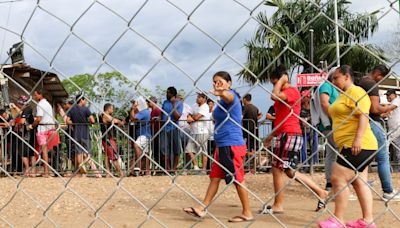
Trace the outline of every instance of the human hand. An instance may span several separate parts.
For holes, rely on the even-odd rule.
[[[173,95],[170,99],[170,101],[174,106],[176,102],[176,97],[174,96]]]
[[[227,91],[227,88],[229,88],[229,86],[226,86],[224,81],[218,81],[214,83],[213,86],[214,89],[210,91],[210,92],[216,96],[222,96],[225,91]]]
[[[31,124],[26,127],[28,131],[32,130],[33,128],[33,126]]]
[[[188,115],[187,118],[187,122],[190,123],[194,122],[194,120],[192,116],[190,115]]]
[[[273,136],[271,135],[269,136],[263,141],[264,147],[268,148],[271,147],[271,143],[273,138]]]
[[[354,156],[358,155],[361,151],[361,139],[355,138],[353,142],[352,149],[352,153]]]

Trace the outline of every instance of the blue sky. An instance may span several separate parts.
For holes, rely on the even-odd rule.
[[[228,0],[206,1],[199,6],[202,1],[172,0],[168,2],[163,0],[150,0],[143,6],[146,1],[118,0],[102,0],[97,2],[86,0],[41,0],[32,17],[31,22],[27,23],[36,5],[36,1],[26,0],[9,3],[0,0],[0,63],[4,63],[7,57],[6,52],[12,44],[19,41],[20,37],[4,30],[8,29],[18,34],[23,33],[24,40],[32,46],[40,55],[27,45],[25,47],[25,59],[31,66],[45,70],[56,71],[62,79],[75,74],[103,72],[117,70],[124,74],[131,80],[139,80],[147,74],[141,85],[152,90],[157,84],[165,88],[172,85],[179,89],[185,89],[188,93],[195,86],[193,81],[202,76],[195,84],[200,89],[208,92],[211,88],[211,75],[218,70],[225,70],[234,75],[242,68],[238,63],[245,64],[247,54],[243,44],[252,37],[258,25],[255,20],[248,20],[250,12],[237,1],[252,10],[261,1],[249,0],[234,1]],[[384,46],[390,40],[400,16],[392,9],[380,22],[380,29],[369,42]],[[356,0],[350,9],[356,12],[369,12],[380,9],[383,14],[389,9],[389,3],[385,0],[368,1]],[[255,104],[265,113],[271,103],[270,96],[264,89],[271,89],[269,83],[252,89]],[[242,95],[251,88],[248,84],[235,80],[234,85]],[[273,10],[261,5],[255,12],[264,11],[270,14]],[[188,98],[188,104],[194,103],[194,95]],[[129,27],[136,32],[126,31],[128,23],[132,19]],[[77,20],[92,4],[92,7],[77,22]],[[103,62],[103,56],[107,53],[105,59],[109,66]],[[53,17],[48,12],[57,16],[61,21]],[[71,31],[86,42],[72,35]],[[141,36],[145,37],[151,42],[145,41]],[[59,50],[60,46],[66,40],[64,46]],[[225,54],[220,54],[223,46]],[[142,7],[141,11],[135,14]]]

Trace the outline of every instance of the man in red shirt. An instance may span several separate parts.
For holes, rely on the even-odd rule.
[[[157,98],[153,96],[151,96],[147,101],[148,106],[151,108],[151,112],[150,116],[151,120],[151,129],[153,138],[151,140],[152,147],[151,147],[153,151],[153,158],[160,166],[164,167],[164,159],[160,159],[162,158],[160,154],[160,134],[157,134],[159,131],[161,127],[161,111],[157,106]]]
[[[282,189],[284,188],[283,171],[289,178],[293,178],[297,181],[305,185],[312,190],[320,199],[318,204],[317,211],[325,206],[323,201],[328,197],[328,192],[322,189],[307,176],[297,171],[297,165],[299,161],[299,157],[303,142],[299,119],[301,107],[301,95],[297,88],[291,86],[288,79],[288,75],[286,69],[282,66],[280,66],[271,73],[270,79],[273,85],[274,85],[271,98],[274,102],[274,108],[276,112],[276,118],[274,122],[274,129],[264,142],[266,149],[270,146],[273,136],[276,136],[276,142],[273,148],[273,153],[272,168],[274,189],[276,194],[273,206],[266,206],[260,213],[283,213],[283,203],[284,197]]]

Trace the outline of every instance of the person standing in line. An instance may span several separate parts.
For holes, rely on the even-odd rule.
[[[273,149],[273,154],[279,158],[273,157],[272,164],[273,181],[275,194],[274,202],[272,206],[267,205],[259,212],[263,213],[278,214],[284,212],[283,206],[284,196],[282,189],[284,187],[283,173],[308,187],[319,197],[318,208],[322,208],[326,205],[323,201],[328,197],[328,192],[320,188],[312,179],[296,170],[299,162],[299,157],[303,142],[302,133],[299,120],[301,106],[299,101],[301,98],[299,90],[297,88],[290,85],[287,71],[284,66],[279,66],[271,74],[270,79],[273,85],[273,89],[271,99],[275,101],[274,106],[276,113],[276,119],[274,122],[274,131],[265,139],[264,144],[267,147],[271,146],[271,142],[275,134],[276,142]]]
[[[107,171],[110,172],[110,166],[111,166],[110,162],[111,160],[114,166],[117,171],[120,178],[124,176],[123,172],[120,165],[118,161],[118,149],[116,143],[116,134],[115,130],[114,125],[123,126],[124,122],[118,119],[113,117],[113,105],[109,103],[106,103],[103,108],[103,113],[100,117],[100,129],[102,133],[102,145],[105,151],[107,156],[105,166]],[[105,175],[108,177],[110,174]]]
[[[370,118],[373,120],[369,123],[371,124],[371,128],[378,142],[378,151],[376,155],[375,160],[378,164],[378,171],[379,177],[381,181],[381,185],[383,192],[382,200],[386,201],[391,200],[396,201],[400,201],[400,194],[397,194],[393,187],[391,170],[390,169],[390,164],[389,151],[386,140],[385,132],[383,127],[381,118],[381,114],[388,112],[390,110],[389,106],[384,106],[380,104],[380,100],[378,83],[387,75],[389,74],[389,70],[386,66],[382,65],[376,65],[373,69],[369,74],[361,79],[358,85],[363,88],[368,94],[371,101]]]
[[[200,170],[198,163],[196,162],[196,158],[195,154],[202,153],[202,170],[203,174],[206,174],[208,158],[207,155],[207,143],[209,136],[209,131],[208,127],[207,118],[209,118],[209,107],[206,102],[207,100],[205,93],[197,93],[196,105],[192,109],[194,113],[187,115],[187,122],[190,123],[192,136],[195,141],[191,140],[190,139],[185,149],[185,151],[190,157],[192,163],[194,167],[195,172]],[[195,144],[198,143],[199,145]]]
[[[325,190],[330,191],[332,187],[331,179],[332,167],[336,160],[336,151],[338,151],[338,148],[333,138],[332,127],[332,122],[329,117],[329,108],[335,101],[339,94],[337,90],[332,84],[332,77],[335,67],[328,76],[328,81],[325,82],[320,86],[315,95],[318,100],[319,97],[319,105],[316,104],[316,109],[319,109],[320,113],[317,117],[312,120],[317,119],[319,123],[318,124],[319,132],[320,130],[327,139],[327,143],[325,146],[325,173],[326,185]]]
[[[166,168],[168,172],[175,172],[177,168],[179,160],[179,156],[182,148],[181,144],[180,133],[180,129],[177,129],[173,123],[177,124],[182,114],[183,110],[183,103],[177,99],[177,91],[175,87],[169,87],[166,92],[166,99],[163,103],[162,108],[164,112],[162,114],[162,121],[164,121],[166,125],[163,129],[161,133],[161,152],[163,153],[165,162]],[[169,119],[170,122],[166,123]]]
[[[254,220],[250,207],[247,189],[243,188],[244,182],[244,173],[243,160],[246,154],[246,145],[244,141],[243,134],[241,126],[236,125],[242,123],[242,111],[239,96],[235,91],[231,89],[232,82],[231,77],[226,71],[220,71],[213,75],[213,85],[214,89],[213,94],[221,98],[213,113],[215,124],[215,129],[214,138],[216,142],[217,148],[215,152],[215,160],[219,163],[213,162],[210,175],[210,182],[203,204],[208,207],[217,193],[221,178],[225,180],[226,184],[234,183],[242,205],[242,211],[241,215],[235,216],[229,219],[229,222],[245,222]],[[201,207],[189,207],[182,209],[187,213],[198,218],[203,218],[207,213],[206,208]],[[229,112],[228,114],[225,110]],[[225,169],[229,171],[228,173]]]
[[[345,226],[351,228],[357,228],[364,227],[377,228],[373,221],[373,199],[370,187],[367,183],[368,177],[368,166],[372,161],[378,148],[378,143],[371,129],[368,117],[370,110],[371,102],[366,93],[362,88],[353,84],[354,80],[354,74],[350,66],[346,65],[342,65],[336,69],[333,75],[333,82],[342,92],[333,104],[329,107],[329,113],[332,120],[334,132],[334,140],[339,148],[341,155],[337,157],[337,162],[333,165],[331,178],[333,191],[335,198],[335,207],[334,216],[318,223],[319,227],[324,228],[341,228]],[[344,217],[350,191],[348,186],[350,182],[352,184],[359,200],[363,217],[355,221],[350,221],[345,224]]]
[[[17,131],[20,135],[27,142],[19,142],[18,145],[19,145],[18,149],[21,149],[21,156],[23,164],[25,168],[24,176],[36,177],[36,166],[35,168],[36,162],[35,153],[32,148],[35,148],[35,139],[34,135],[36,130],[27,131],[26,127],[34,122],[34,119],[32,107],[28,103],[29,97],[23,95],[19,97],[16,105],[10,104],[11,107],[15,109],[17,114],[16,119],[19,119],[18,123],[15,127],[20,129]],[[30,171],[30,162],[32,167]],[[18,138],[17,141],[21,141]]]
[[[135,152],[135,160],[132,164],[136,164],[134,170],[136,176],[140,175],[141,170],[143,170],[143,166],[145,166],[145,170],[144,175],[150,175],[150,162],[149,158],[145,156],[141,157],[144,154],[150,156],[150,143],[151,133],[150,126],[151,112],[148,107],[139,107],[138,101],[133,103],[130,121],[136,121],[136,125],[137,125],[135,134],[137,138],[134,144]]]
[[[256,159],[255,155],[259,148],[259,144],[257,139],[259,134],[258,129],[258,121],[262,116],[257,107],[251,103],[252,98],[252,94],[247,94],[242,98],[243,104],[243,128],[246,130],[243,130],[244,137],[247,145],[248,156],[253,162],[250,163],[250,173],[255,174]],[[252,136],[251,134],[255,135],[256,137]]]
[[[86,98],[81,95],[76,95],[76,105],[72,106],[68,113],[66,122],[71,128],[73,133],[72,136],[76,143],[72,141],[72,146],[76,148],[73,149],[75,156],[75,167],[80,169],[79,170],[82,175],[86,175],[86,170],[83,161],[88,159],[88,163],[91,167],[92,171],[94,171],[96,178],[101,178],[102,177],[97,168],[95,164],[91,158],[91,143],[89,131],[89,124],[94,124],[95,120],[88,107]]]
[[[161,155],[160,148],[160,136],[159,132],[161,127],[161,111],[157,106],[157,98],[153,96],[151,96],[147,101],[148,106],[151,108],[151,115],[150,113],[151,121],[151,135],[154,137],[151,139],[153,154],[153,158],[156,162],[158,164],[162,167],[165,167],[164,160]],[[154,167],[157,169],[160,167]]]
[[[389,142],[392,142],[394,150],[398,164],[397,171],[400,171],[400,107],[399,109],[400,103],[400,97],[396,94],[396,90],[392,89],[389,89],[385,94],[387,98],[387,99],[390,103],[389,107],[389,111],[387,112],[388,120],[388,125],[389,129],[388,133],[389,137]]]
[[[42,90],[36,89],[33,95],[34,99],[39,103],[37,105],[35,119],[33,123],[27,126],[27,130],[31,130],[37,126],[37,131],[36,136],[37,142],[40,147],[40,151],[45,164],[43,164],[44,168],[43,177],[49,177],[48,154],[48,150],[52,148],[60,142],[59,136],[55,129],[55,120],[52,106],[50,104],[44,97]]]

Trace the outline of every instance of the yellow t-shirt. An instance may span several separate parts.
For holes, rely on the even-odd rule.
[[[329,112],[332,118],[334,134],[333,135],[335,141],[340,150],[344,147],[351,148],[356,135],[359,120],[358,116],[363,113],[368,116],[371,104],[370,98],[362,88],[358,86],[352,85],[345,93],[341,93],[334,103],[333,103],[329,109]],[[376,139],[372,131],[369,122],[368,125],[364,135],[363,135],[361,144],[361,148],[365,150],[378,150],[378,144]]]

